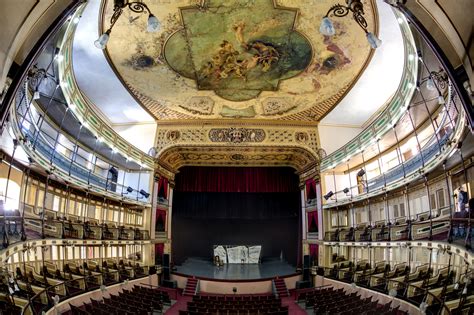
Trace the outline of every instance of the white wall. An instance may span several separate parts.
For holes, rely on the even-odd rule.
[[[141,123],[137,124],[117,125],[112,125],[112,127],[119,135],[139,149],[147,153],[150,148],[154,146],[154,142],[156,130],[156,123]]]
[[[351,140],[364,129],[358,127],[319,124],[318,129],[320,140],[320,144],[323,149],[329,154],[335,151],[344,145]]]

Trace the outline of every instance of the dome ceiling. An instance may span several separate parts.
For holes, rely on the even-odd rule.
[[[353,85],[365,68],[372,54],[364,33],[350,17],[333,19],[338,33],[331,38],[321,35],[318,30],[321,19],[335,2],[331,0],[316,1],[300,0],[250,0],[244,1],[218,0],[196,1],[150,1],[145,2],[162,23],[160,32],[146,33],[147,16],[126,10],[114,27],[105,54],[115,72],[136,99],[158,120],[235,118],[296,120],[301,121],[318,121],[337,104]],[[374,2],[363,0],[365,15],[371,31],[377,28]],[[113,1],[108,0],[103,7],[102,28],[107,29],[113,10]]]

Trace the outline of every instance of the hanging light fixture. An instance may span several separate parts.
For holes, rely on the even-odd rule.
[[[105,49],[110,37],[111,32],[113,27],[123,12],[123,10],[127,7],[133,12],[137,13],[141,13],[148,12],[147,32],[155,32],[159,30],[161,25],[159,21],[151,12],[147,5],[142,2],[141,0],[128,2],[130,0],[114,0],[114,11],[112,16],[110,20],[110,26],[107,31],[100,35],[100,36],[94,43],[95,46],[100,49]]]
[[[364,17],[363,5],[360,0],[346,0],[346,5],[337,4],[332,6],[327,13],[323,18],[321,22],[320,29],[320,33],[326,36],[331,36],[335,35],[335,28],[332,21],[329,17],[332,16],[339,17],[343,17],[347,16],[352,11],[353,18],[364,31],[366,34],[367,39],[371,47],[375,49],[379,47],[383,42],[372,33],[367,31],[368,24]]]

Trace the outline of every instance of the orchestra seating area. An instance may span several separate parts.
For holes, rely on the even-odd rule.
[[[101,302],[90,298],[90,303],[85,303],[81,308],[70,304],[71,309],[70,314],[75,315],[86,315],[90,314],[99,315],[130,315],[141,314],[145,315],[149,314],[162,313],[164,310],[164,306],[168,306],[172,303],[167,292],[156,289],[147,288],[139,286],[135,286],[130,290],[123,290],[117,295],[111,295],[108,297],[104,297]]]
[[[284,315],[289,314],[288,310],[288,306],[282,306],[282,300],[272,295],[213,295],[209,296],[203,295],[196,295],[191,302],[188,302],[186,311],[180,311],[179,315],[216,314],[246,314],[250,315],[265,314]]]
[[[389,315],[406,314],[406,313],[399,311],[399,307],[391,307],[391,302],[387,304],[381,305],[370,297],[364,299],[356,292],[351,293],[349,294],[342,289],[335,289],[331,287],[326,288],[313,288],[300,293],[299,296],[299,300],[304,300],[304,305],[306,309],[313,309],[315,314],[354,315],[362,314],[367,315]]]

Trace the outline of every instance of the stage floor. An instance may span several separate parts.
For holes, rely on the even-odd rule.
[[[263,260],[265,261],[260,264],[225,264],[224,266],[220,267],[215,266],[209,259],[197,258],[189,258],[181,265],[175,267],[177,268],[176,273],[187,275],[213,279],[230,280],[255,280],[269,278],[273,278],[277,276],[288,276],[296,273],[296,268],[285,261],[281,261],[279,258]]]

